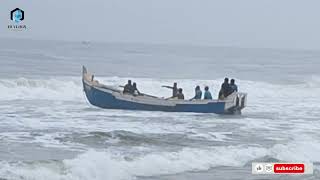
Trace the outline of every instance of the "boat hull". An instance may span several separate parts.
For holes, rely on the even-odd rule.
[[[93,105],[101,108],[110,109],[140,110],[151,111],[181,112],[209,113],[224,114],[232,114],[241,112],[241,109],[245,107],[245,102],[239,104],[234,98],[227,100],[223,101],[215,100],[200,100],[196,101],[180,100],[169,100],[146,95],[147,96],[137,96],[126,94],[124,94],[120,91],[104,85],[98,83],[84,74],[83,77],[83,88],[87,98],[89,102]],[[247,99],[243,99],[243,101]]]

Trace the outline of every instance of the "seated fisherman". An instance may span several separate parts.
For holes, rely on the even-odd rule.
[[[205,88],[204,99],[209,100],[207,99],[212,99],[212,96],[209,90],[209,88],[207,85]]]
[[[195,96],[191,99],[189,100],[192,100],[197,99],[195,100],[201,99],[202,95],[202,90],[201,92],[200,86],[196,86],[195,91]]]
[[[131,94],[136,94],[136,92],[139,96],[141,94],[137,88],[137,86],[135,82],[134,81]]]
[[[128,80],[128,82],[124,87],[123,93],[129,94],[133,94],[133,87],[131,83],[131,80]]]
[[[179,99],[184,99],[184,96],[182,88],[180,88],[179,87],[178,92],[176,97]]]
[[[230,84],[231,93],[230,94],[234,92],[238,92],[238,88],[236,84],[235,85],[235,80],[233,79],[231,79]]]
[[[174,98],[177,97],[178,90],[177,85],[176,81],[173,85],[173,87],[169,86],[161,86],[164,87],[172,89],[172,97],[170,98]]]
[[[225,77],[224,82],[221,86],[221,88],[219,92],[219,99],[223,99],[229,95],[230,91],[229,79],[227,77],[226,79]]]

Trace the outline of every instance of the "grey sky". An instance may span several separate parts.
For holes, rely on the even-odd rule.
[[[314,0],[219,0],[117,0],[43,0],[2,0],[0,8],[0,20],[1,24],[0,37],[11,37],[39,39],[72,40],[80,41],[85,40],[91,41],[126,42],[165,43],[223,46],[256,47],[320,49],[320,0]],[[7,29],[7,24],[12,23],[9,19],[9,11],[17,7],[25,10],[25,23],[29,29],[25,32],[14,32]]]

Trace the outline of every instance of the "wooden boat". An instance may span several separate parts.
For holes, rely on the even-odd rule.
[[[138,110],[155,111],[178,112],[186,112],[205,113],[228,114],[239,114],[246,105],[247,99],[247,93],[233,93],[223,100],[195,100],[191,101],[189,100],[167,99],[144,94],[138,95],[125,94],[117,88],[99,83],[97,80],[94,80],[94,76],[88,72],[86,68],[83,66],[82,80],[83,84],[83,88],[87,98],[89,102],[93,105],[101,108],[112,109]]]

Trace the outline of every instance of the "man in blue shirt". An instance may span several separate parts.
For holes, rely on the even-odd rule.
[[[238,92],[238,88],[236,84],[235,85],[235,80],[233,79],[231,79],[230,85],[231,93],[236,92]]]
[[[210,94],[209,88],[207,85],[205,88],[204,99],[208,99],[206,100],[211,99],[212,99],[211,92]]]

